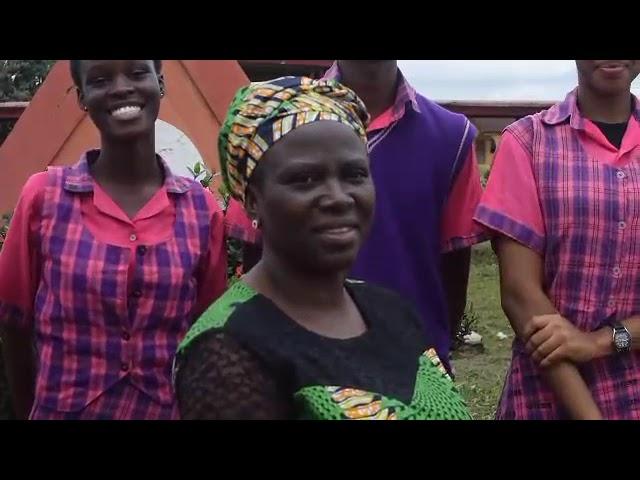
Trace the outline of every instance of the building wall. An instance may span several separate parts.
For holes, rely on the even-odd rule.
[[[470,116],[470,120],[478,130],[478,134],[475,143],[476,152],[478,163],[484,165],[491,165],[497,148],[499,144],[502,132],[506,126],[516,121],[516,117],[476,117]]]

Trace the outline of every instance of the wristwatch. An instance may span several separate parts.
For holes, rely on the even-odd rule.
[[[613,343],[617,352],[620,353],[629,352],[631,349],[632,337],[629,331],[625,326],[620,323],[615,323],[612,325],[613,331]]]

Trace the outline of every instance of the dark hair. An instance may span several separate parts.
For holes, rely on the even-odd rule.
[[[80,74],[81,64],[82,60],[70,60],[70,70],[71,76],[76,87],[81,88],[81,81]],[[154,67],[156,72],[157,73],[161,72],[162,66],[162,60],[153,60]]]

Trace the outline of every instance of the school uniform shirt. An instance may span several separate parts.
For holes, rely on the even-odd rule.
[[[479,171],[473,147],[476,130],[466,117],[449,111],[419,94],[399,72],[395,102],[389,109],[371,122],[367,132],[372,177],[376,188],[376,205],[373,226],[360,251],[350,276],[393,290],[412,302],[416,307],[440,357],[448,367],[451,333],[445,289],[441,274],[441,254],[468,247],[485,240],[486,234],[472,219],[482,193]],[[340,81],[341,74],[337,61],[324,77]]]
[[[475,217],[478,222],[497,233],[512,238],[544,257],[544,289],[560,314],[583,331],[596,331],[616,320],[624,320],[640,312],[640,110],[637,99],[633,98],[633,110],[619,148],[611,143],[597,126],[580,114],[574,90],[560,103],[543,112],[526,117],[507,127],[497,151],[489,180]],[[580,366],[580,371],[604,417],[608,419],[640,419],[640,353],[632,352],[597,359]],[[515,340],[512,357],[497,415],[501,419],[551,419],[567,417],[554,395],[541,378],[540,371],[525,351],[522,342]]]
[[[37,359],[35,398],[30,419],[176,419],[178,412],[171,383],[171,364],[176,348],[194,320],[223,292],[226,286],[226,255],[223,238],[223,214],[213,195],[197,182],[173,175],[160,158],[165,175],[164,184],[133,218],[129,218],[89,174],[89,163],[97,159],[98,150],[88,151],[73,167],[56,168],[31,176],[21,193],[0,258],[0,322],[33,332]]]

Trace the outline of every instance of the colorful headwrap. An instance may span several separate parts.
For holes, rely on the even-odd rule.
[[[281,138],[298,127],[315,121],[326,120],[337,121],[352,127],[366,144],[366,128],[369,118],[365,105],[353,91],[334,80],[315,80],[304,77],[284,77],[266,82],[254,83],[239,90],[233,100],[219,134],[218,148],[224,182],[232,195],[244,203],[246,186],[257,164],[268,149]]]

